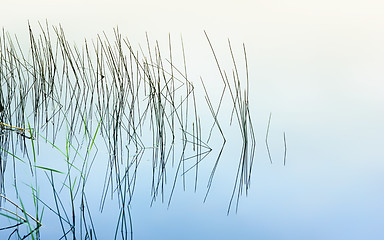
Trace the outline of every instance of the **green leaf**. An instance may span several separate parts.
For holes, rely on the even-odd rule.
[[[64,173],[58,170],[46,167],[40,166],[35,165],[34,167],[49,171],[56,172],[57,173],[64,174]]]

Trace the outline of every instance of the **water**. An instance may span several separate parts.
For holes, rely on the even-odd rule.
[[[177,238],[220,238],[224,239],[241,238],[280,239],[381,239],[384,234],[381,228],[383,222],[382,215],[383,189],[380,184],[384,167],[382,163],[383,120],[381,88],[382,70],[382,46],[383,35],[379,23],[382,17],[379,13],[380,3],[370,2],[363,6],[338,1],[315,6],[309,3],[304,4],[293,1],[298,7],[289,7],[284,3],[276,7],[274,3],[258,4],[256,8],[245,2],[246,15],[239,7],[230,6],[219,13],[208,7],[204,9],[194,23],[182,20],[176,22],[156,17],[156,22],[168,28],[149,29],[151,39],[159,39],[163,50],[167,50],[167,32],[183,32],[189,77],[195,84],[201,120],[211,116],[204,100],[204,93],[199,80],[201,74],[216,107],[221,93],[217,88],[223,86],[212,55],[201,29],[207,29],[223,67],[230,73],[231,61],[225,37],[230,36],[237,59],[242,59],[242,41],[246,42],[250,72],[250,108],[257,141],[256,156],[252,174],[251,187],[247,197],[241,197],[238,213],[225,216],[233,187],[241,148],[241,136],[236,124],[228,128],[229,103],[223,106],[220,120],[225,127],[227,142],[207,201],[203,204],[209,174],[221,146],[221,138],[217,128],[211,146],[213,150],[201,164],[197,190],[194,194],[194,171],[188,175],[187,189],[184,193],[180,177],[170,208],[158,198],[151,208],[151,167],[152,152],[147,153],[143,159],[138,179],[134,198],[131,202],[135,239],[158,238],[170,239]],[[77,19],[84,18],[84,12],[72,14],[71,19],[63,18],[66,31],[80,47],[85,34],[95,39],[95,33],[110,30],[115,23],[119,23],[120,31],[131,38],[133,44],[139,43],[145,47],[145,35],[141,32],[153,25],[153,20],[134,21],[134,16],[126,17],[123,25],[119,12],[96,27],[92,18],[81,23]],[[99,239],[108,238],[116,225],[116,199],[110,201],[108,196],[108,202],[102,214],[92,210],[95,225],[104,227],[105,219],[115,219],[111,228],[95,227]],[[49,162],[63,155],[41,141],[39,160],[43,166],[63,168]],[[88,184],[88,201],[97,210],[101,196],[99,184]],[[269,163],[264,141],[270,111],[272,116],[269,140],[273,163]],[[7,30],[13,32],[13,27],[24,16],[20,15],[12,16],[8,15],[3,22]],[[24,194],[31,199],[31,189],[22,185],[22,177],[30,175],[29,170],[19,168],[21,173],[19,182]],[[44,223],[45,237],[54,239],[58,223],[53,226]],[[72,26],[75,21],[90,28],[89,32],[80,35]],[[287,135],[287,165],[283,166],[283,132]],[[105,173],[105,161],[99,168],[104,171],[87,182],[103,182]],[[169,196],[173,176],[170,169],[165,195]],[[102,149],[104,142],[100,140],[98,156],[108,156],[107,151]],[[173,42],[176,50],[180,51],[179,37],[175,33]],[[7,165],[7,179],[12,179],[12,163]],[[207,126],[204,120],[203,135],[207,133],[212,122],[210,117]],[[65,150],[65,133],[57,141]],[[182,70],[182,58],[179,52],[177,62]],[[210,21],[214,13],[220,24]],[[152,135],[148,135],[147,145],[152,145]],[[20,32],[28,37],[23,23]],[[343,6],[344,12],[336,11],[337,7]],[[38,10],[32,14],[47,15]],[[6,195],[16,199],[10,190]],[[28,208],[33,209],[32,202],[28,200]],[[44,174],[38,180],[47,181]],[[193,13],[183,12],[185,18]],[[95,4],[94,9],[96,14],[99,4]],[[140,32],[139,37],[130,34]],[[52,193],[44,197],[50,200]],[[96,197],[91,197],[91,192],[95,192]],[[46,208],[45,217],[50,213]],[[129,23],[135,23],[134,29]]]

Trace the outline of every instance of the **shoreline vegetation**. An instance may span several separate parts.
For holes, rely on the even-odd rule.
[[[104,211],[107,198],[114,198],[118,203],[117,221],[113,235],[115,239],[133,239],[133,229],[130,203],[134,195],[138,171],[144,152],[151,152],[151,205],[158,199],[170,206],[176,188],[187,189],[187,177],[192,178],[194,191],[200,186],[206,188],[205,202],[214,183],[215,174],[227,142],[227,136],[220,117],[225,114],[230,117],[230,124],[237,125],[241,143],[234,184],[228,187],[231,192],[227,212],[238,209],[240,197],[249,191],[256,146],[255,134],[249,107],[249,81],[246,48],[243,44],[243,59],[245,66],[239,67],[228,39],[228,45],[233,68],[225,71],[220,64],[208,34],[204,32],[216,64],[222,86],[219,99],[211,99],[203,79],[199,82],[204,90],[204,100],[211,116],[200,115],[194,85],[199,83],[188,79],[186,59],[182,39],[181,44],[182,63],[175,62],[175,51],[169,35],[168,49],[162,52],[157,41],[152,45],[148,35],[146,45],[137,49],[115,29],[113,40],[102,34],[91,43],[85,40],[81,48],[68,42],[62,28],[39,24],[40,28],[37,35],[29,25],[29,46],[26,52],[17,38],[3,31],[0,37],[0,215],[1,220],[0,233],[5,230],[11,239],[40,239],[45,222],[43,216],[48,212],[56,216],[61,239],[97,239],[97,228],[94,224],[87,197],[88,181],[92,177],[94,165],[102,161],[106,166],[103,184],[100,188],[99,211]],[[42,144],[46,144],[56,151],[62,161],[53,167],[40,162]],[[208,183],[198,182],[201,165],[209,155],[212,162]],[[270,115],[265,141],[271,164],[272,160],[267,142],[271,119]],[[46,181],[50,189],[42,195],[41,181]],[[231,105],[230,112],[221,112],[224,102]],[[212,157],[212,143],[221,145]],[[28,169],[29,176],[20,176],[19,169]],[[108,155],[100,157],[102,142]],[[18,179],[30,178],[27,187]],[[284,165],[286,156],[286,145],[284,132]],[[51,193],[49,202],[44,196]],[[241,72],[245,72],[245,79],[241,79]],[[29,189],[29,196],[25,194],[24,189]],[[33,204],[26,208],[27,200]]]

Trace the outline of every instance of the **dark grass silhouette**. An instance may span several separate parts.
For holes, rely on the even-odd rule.
[[[230,74],[221,67],[207,33],[205,34],[212,51],[223,85],[218,105],[214,107],[202,77],[200,80],[205,92],[205,100],[211,115],[203,117],[214,121],[209,131],[202,131],[204,122],[197,106],[194,83],[188,79],[186,58],[182,38],[181,40],[182,64],[174,62],[175,51],[170,36],[165,54],[156,40],[153,45],[148,36],[146,46],[137,50],[115,28],[114,39],[109,39],[105,33],[92,42],[85,40],[81,48],[68,42],[61,27],[51,27],[40,25],[38,36],[29,25],[29,48],[27,52],[21,47],[18,39],[3,31],[0,40],[0,117],[1,123],[0,146],[0,196],[2,205],[0,215],[11,224],[0,227],[4,231],[9,231],[9,238],[22,239],[40,239],[40,227],[45,224],[43,214],[47,211],[55,215],[60,227],[61,239],[98,239],[87,196],[88,179],[94,172],[95,159],[106,161],[106,166],[99,207],[103,212],[108,198],[116,199],[119,212],[114,233],[114,239],[133,239],[133,230],[130,204],[134,195],[138,170],[145,152],[152,152],[151,205],[159,199],[169,205],[180,180],[183,190],[191,174],[195,192],[199,185],[199,169],[212,150],[209,144],[215,128],[219,131],[222,142],[218,155],[213,157],[214,163],[208,180],[205,201],[214,182],[214,177],[227,141],[219,115],[222,106],[226,100],[232,105],[231,118],[236,118],[241,136],[242,146],[239,150],[239,162],[228,208],[228,215],[234,200],[238,209],[240,196],[249,191],[255,151],[255,137],[249,107],[249,80],[246,50],[243,45],[246,79],[241,81],[231,44],[227,41],[233,66]],[[39,160],[41,143],[51,146],[63,160],[58,167],[41,166]],[[18,168],[29,168],[31,182],[28,187],[33,196],[26,196],[18,191],[22,184],[18,182]],[[48,183],[52,200],[48,201],[39,191],[43,181]],[[100,157],[100,143],[104,143],[108,155]],[[11,164],[12,180],[5,178],[6,168]],[[33,201],[34,209],[25,209],[23,201]],[[16,198],[12,200],[5,195],[7,191],[14,191]],[[269,119],[266,141],[269,156],[271,160],[268,144]],[[286,143],[284,134],[284,165],[286,157]]]

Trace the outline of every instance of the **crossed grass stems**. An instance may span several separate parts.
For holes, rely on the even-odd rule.
[[[182,67],[178,67],[174,60],[173,46],[169,35],[168,51],[164,56],[157,41],[152,45],[148,36],[146,47],[134,50],[128,39],[122,37],[116,28],[113,42],[104,34],[91,44],[85,41],[82,49],[70,45],[61,27],[53,27],[53,36],[47,24],[40,27],[40,34],[36,36],[29,25],[30,44],[26,54],[16,38],[3,31],[0,40],[0,77],[1,81],[0,102],[0,199],[16,208],[14,212],[1,206],[2,214],[11,224],[0,229],[13,229],[9,237],[39,239],[44,209],[56,215],[62,231],[61,239],[98,239],[86,195],[86,184],[99,149],[95,143],[100,136],[109,154],[99,208],[103,212],[108,194],[118,200],[119,213],[113,238],[133,239],[133,231],[130,205],[134,192],[138,170],[145,151],[152,151],[151,165],[152,169],[151,190],[152,204],[159,198],[169,206],[179,180],[186,190],[186,176],[192,171],[194,178],[194,190],[197,190],[200,163],[212,152],[209,144],[214,131],[219,131],[222,143],[214,162],[206,187],[205,202],[213,183],[214,177],[227,141],[218,116],[225,98],[229,95],[232,106],[230,121],[236,118],[242,140],[238,168],[227,211],[229,215],[233,204],[238,209],[240,196],[249,191],[256,144],[249,108],[249,81],[246,51],[243,45],[246,77],[244,89],[230,41],[228,42],[233,68],[230,75],[222,69],[208,35],[204,32],[215,60],[223,85],[217,107],[214,106],[202,78],[201,83],[205,92],[205,99],[213,121],[207,136],[203,136],[194,84],[188,79],[186,59],[183,42],[181,38]],[[19,165],[28,166],[33,182],[26,185],[32,192],[35,216],[30,215],[24,207],[16,170]],[[41,141],[47,143],[63,157],[65,168],[53,168],[39,165],[37,160]],[[13,171],[13,184],[19,204],[6,197],[5,190],[5,169],[10,159]],[[49,204],[40,194],[39,185],[42,172],[51,186],[53,204]],[[148,127],[151,134],[151,148],[146,145]],[[265,142],[272,163],[268,144],[269,120]],[[65,148],[58,146],[64,131]],[[171,188],[167,197],[166,185],[171,177]],[[284,165],[286,156],[286,145],[284,132]],[[175,149],[181,139],[181,150]],[[64,204],[69,198],[70,206]],[[81,207],[78,213],[77,203]],[[174,177],[168,176],[171,171]]]

